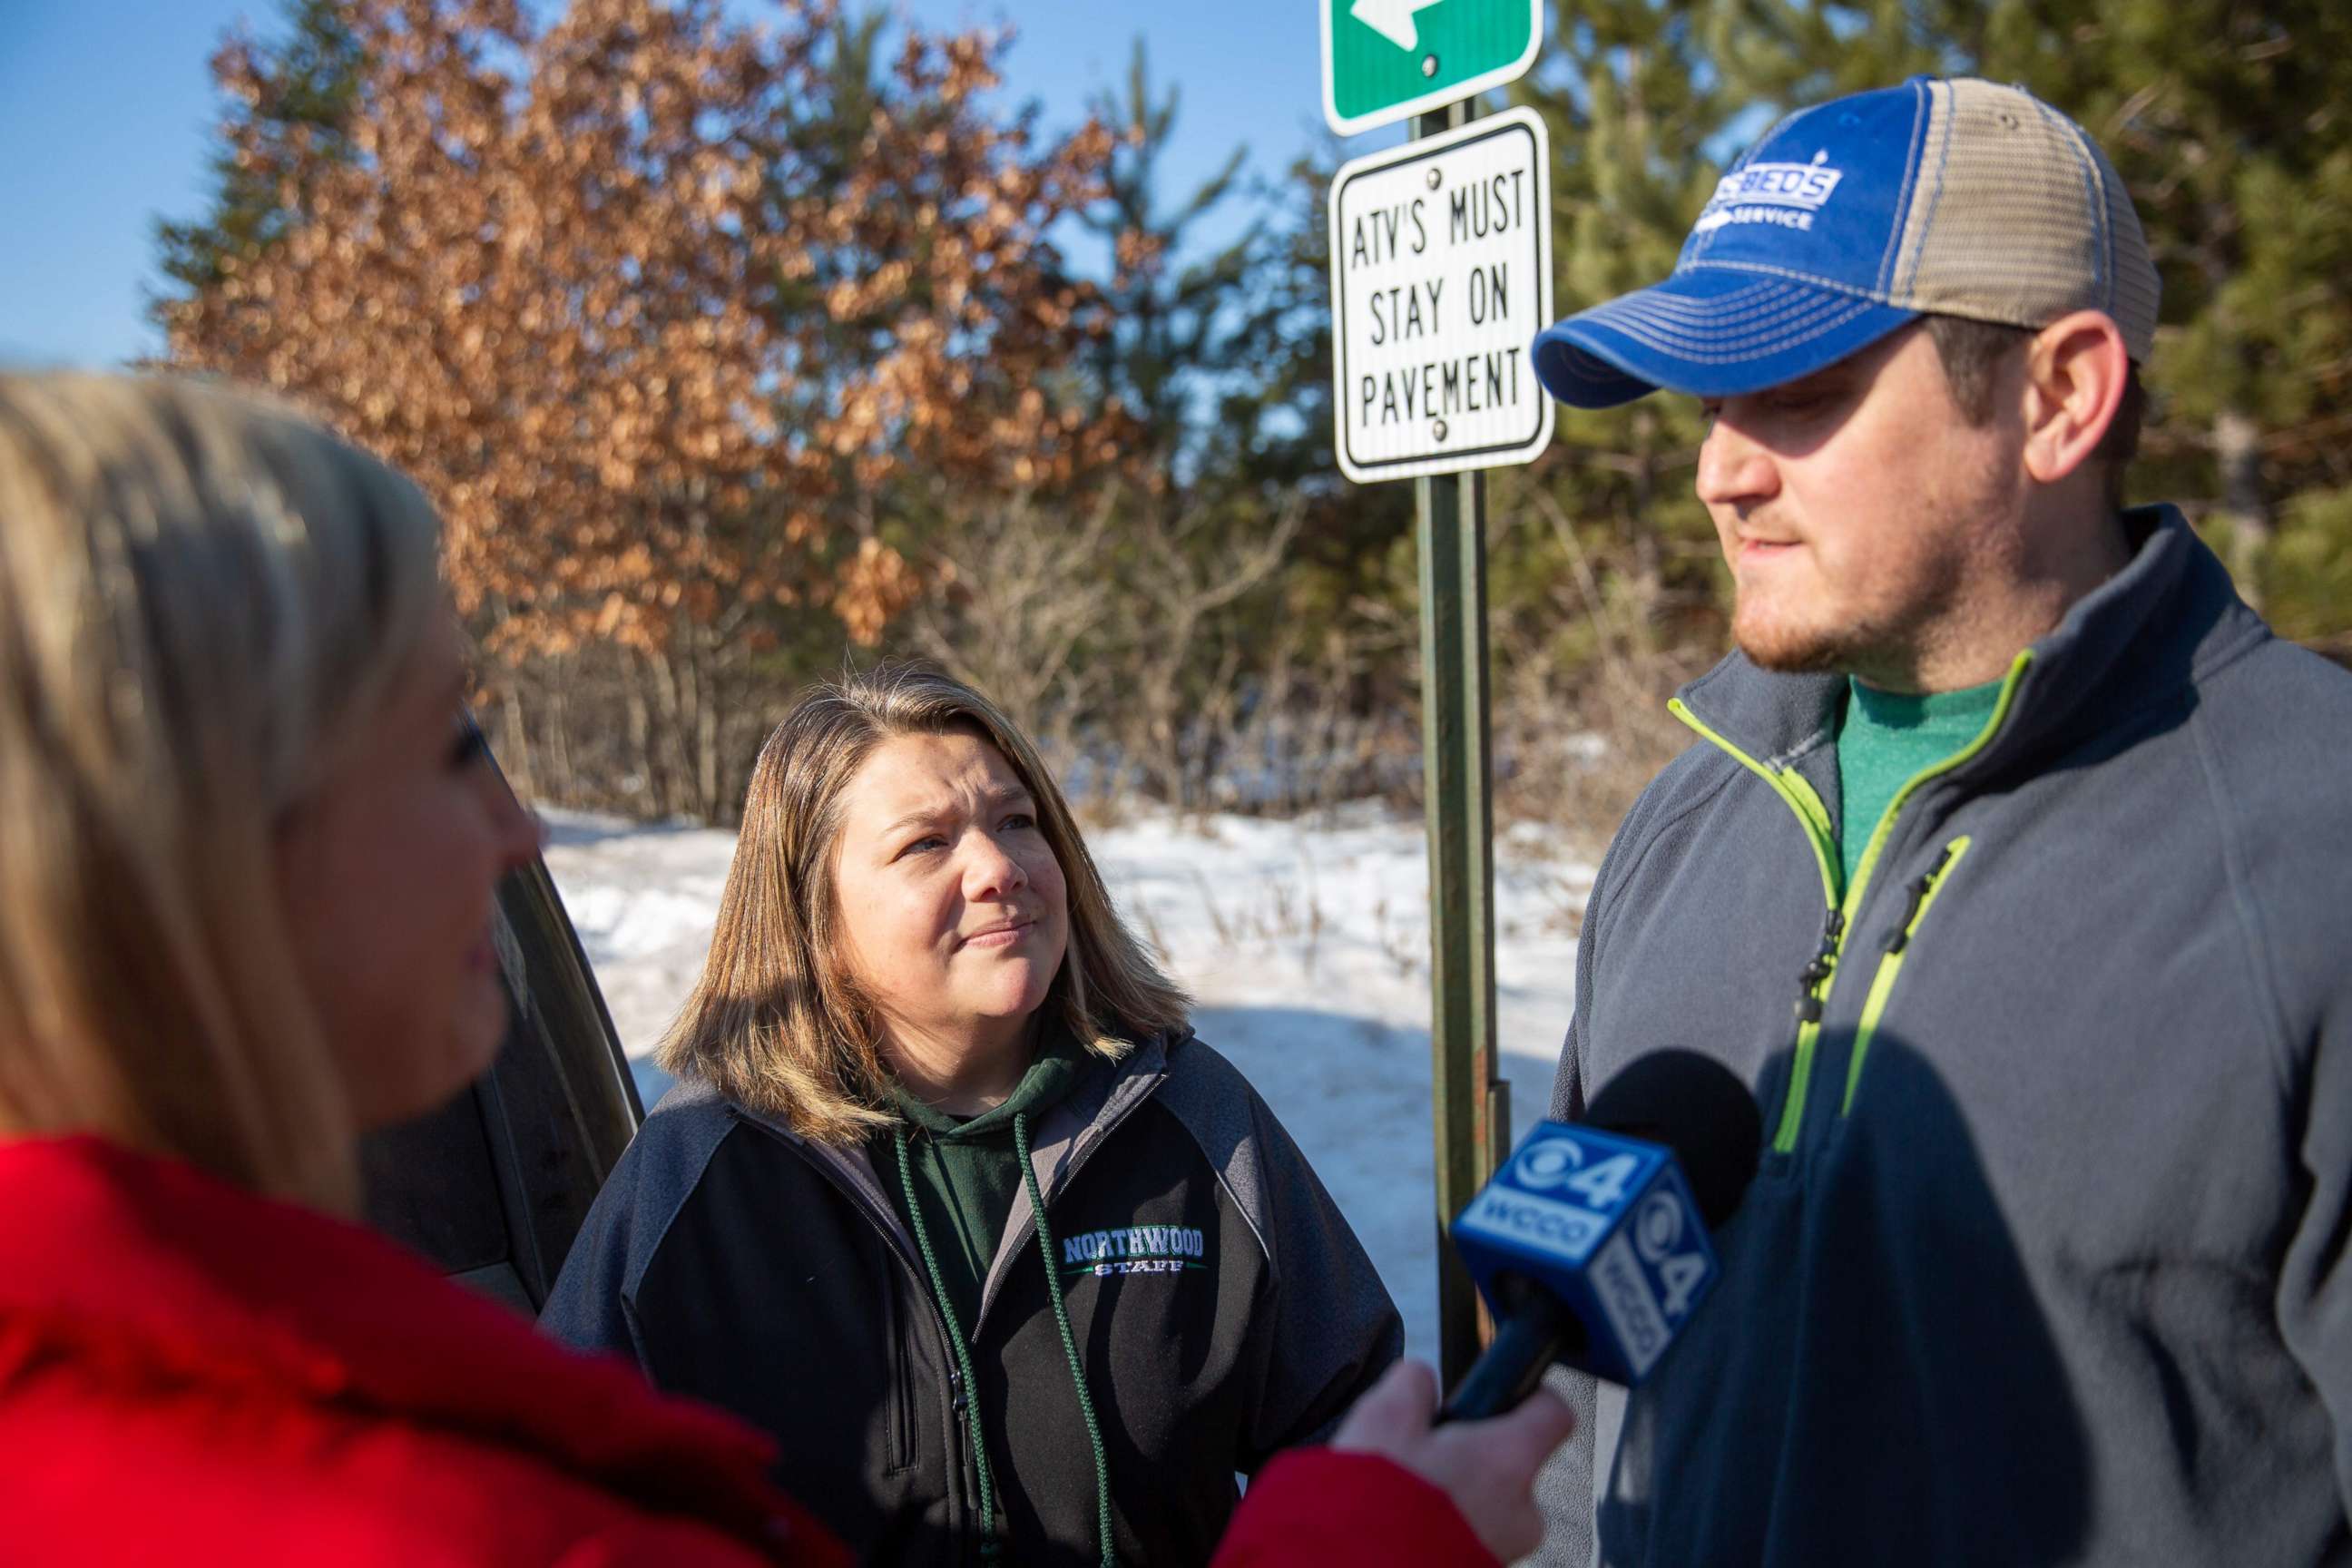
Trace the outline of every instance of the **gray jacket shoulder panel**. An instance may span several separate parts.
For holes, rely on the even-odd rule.
[[[2212,700],[2200,703],[2188,721],[2209,791],[2210,814],[2220,840],[2255,988],[2268,1005],[2264,1033],[2274,1042],[2284,1089],[2310,1069],[2309,1050],[2330,1022],[2339,1030],[2352,1025],[2352,674],[2292,644],[2272,639],[2248,649],[2206,685]]]
[[[1614,894],[1636,878],[1646,857],[1680,822],[1697,814],[1744,772],[1716,746],[1699,740],[1671,762],[1639,795],[1605,851],[1587,902],[1585,920],[1579,935],[1576,984],[1570,1019],[1550,1098],[1549,1114],[1559,1121],[1580,1117],[1589,1085],[1582,1084],[1576,1049],[1602,945],[1620,902]]]
[[[1248,1081],[1230,1061],[1197,1037],[1189,1036],[1171,1047],[1169,1074],[1160,1086],[1156,1099],[1192,1135],[1255,1236],[1277,1286],[1281,1283],[1282,1259],[1275,1243],[1270,1189],[1272,1175],[1261,1162],[1262,1119],[1272,1123],[1272,1114]],[[1287,1135],[1274,1122],[1275,1131],[1287,1145]]]
[[[1597,876],[1591,902],[1600,906],[1603,921],[1611,911],[1604,902],[1610,893],[1633,881],[1645,857],[1679,823],[1704,808],[1721,792],[1742,776],[1744,770],[1719,748],[1699,740],[1671,762],[1640,795],[1612,843]]]
[[[630,1303],[673,1224],[691,1196],[717,1151],[738,1124],[732,1110],[710,1086],[688,1079],[674,1086],[649,1113],[598,1194],[540,1316],[541,1330],[580,1349],[625,1352],[644,1366],[646,1355]]]
[[[735,1109],[711,1086],[688,1079],[672,1087],[649,1113],[627,1152],[638,1162],[633,1175],[634,1201],[641,1220],[658,1215],[660,1221],[644,1245],[646,1258],[659,1246],[660,1234],[690,1196],[713,1154],[739,1122]],[[642,1272],[642,1260],[630,1271],[633,1279]]]
[[[1190,1036],[1170,1046],[1168,1073],[1154,1099],[1192,1138],[1258,1244],[1266,1262],[1269,1292],[1259,1363],[1265,1393],[1254,1417],[1255,1458],[1281,1447],[1325,1437],[1349,1404],[1403,1350],[1402,1319],[1357,1237],[1279,1120],[1238,1069],[1212,1047]]]

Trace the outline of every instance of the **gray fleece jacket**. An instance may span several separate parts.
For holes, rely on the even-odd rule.
[[[1585,1434],[1547,1478],[1554,1561],[1612,1564],[2309,1563],[2352,1562],[2352,676],[2273,637],[2176,511],[2133,512],[2134,560],[2015,661],[1995,719],[1958,759],[1911,781],[1880,822],[1850,888],[1841,884],[1833,738],[1843,679],[1769,675],[1736,655],[1682,693],[1676,710],[1701,737],[1639,799],[1605,858],[1580,940],[1578,995],[1552,1110],[1569,1117],[1633,1057],[1676,1045],[1716,1054],[1757,1089],[1768,1144],[1754,1185],[1720,1237],[1723,1282],[1654,1378],[1633,1395],[1579,1382]]]

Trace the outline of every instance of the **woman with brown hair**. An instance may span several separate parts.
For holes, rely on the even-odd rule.
[[[215,388],[155,378],[0,374],[0,1516],[10,1568],[171,1564],[715,1568],[843,1563],[841,1545],[769,1484],[773,1447],[719,1413],[655,1395],[629,1368],[572,1356],[357,1225],[357,1137],[456,1095],[499,1048],[507,1005],[489,938],[493,887],[537,842],[465,718],[463,652],[436,569],[437,525],[421,495],[392,471],[282,409]],[[1243,1568],[1321,1548],[1394,1564],[1516,1553],[1536,1539],[1529,1478],[1565,1428],[1559,1406],[1432,1432],[1426,1369],[1405,1367],[1351,1415],[1332,1447],[1293,1457],[1254,1491],[1220,1562]],[[854,1446],[856,1413],[812,1405],[811,1415]]]
[[[650,1118],[604,1189],[551,1297],[541,1325],[570,1342],[629,1352],[660,1387],[718,1402],[775,1435],[796,1489],[856,1549],[878,1561],[1197,1563],[1207,1561],[1239,1497],[1235,1476],[1325,1432],[1401,1351],[1401,1322],[1362,1249],[1279,1122],[1237,1072],[1189,1030],[1187,1004],[1120,921],[1063,797],[1028,742],[986,698],[931,669],[899,665],[814,690],[777,728],[758,760],[709,959],[660,1058],[683,1080]]]

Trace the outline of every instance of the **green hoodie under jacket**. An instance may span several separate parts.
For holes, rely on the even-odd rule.
[[[1603,1563],[1670,1565],[2192,1564],[2298,1568],[2352,1560],[2352,675],[2273,637],[2177,510],[2127,513],[2135,556],[2020,656],[1979,738],[1898,790],[1845,877],[1836,841],[1840,678],[1769,674],[1734,655],[1676,700],[1697,740],[1638,800],[1604,859],[1581,932],[1575,1010],[1551,1109],[1571,1118],[1629,1061],[1665,1047],[1712,1053],[1753,1086],[1765,1118],[1761,1168],[1717,1240],[1722,1279],[1649,1380],[1633,1394],[1575,1382],[1588,1421],[1545,1481],[1551,1563]]]
[[[1031,1065],[1003,1103],[973,1117],[958,1117],[937,1110],[899,1085],[892,1088],[892,1100],[905,1125],[876,1136],[869,1152],[901,1224],[928,1238],[959,1323],[975,1323],[983,1284],[1013,1208],[1013,1195],[1023,1188],[1023,1167],[1014,1135],[1015,1118],[1034,1120],[1061,1100],[1091,1063],[1108,1071],[1108,1065],[1089,1057],[1065,1028],[1049,1027]],[[920,1227],[908,1209],[906,1188],[897,1180],[896,1142],[904,1136],[916,1199],[921,1205]]]

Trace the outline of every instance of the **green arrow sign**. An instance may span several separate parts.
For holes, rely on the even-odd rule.
[[[1352,134],[1482,92],[1520,76],[1532,65],[1541,37],[1541,0],[1320,0],[1324,102],[1327,121],[1340,134]]]

